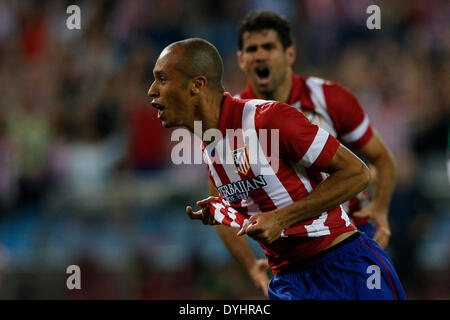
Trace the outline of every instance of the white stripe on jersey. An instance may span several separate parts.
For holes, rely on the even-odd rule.
[[[350,225],[351,222],[346,212],[343,207],[343,205],[338,206],[340,207],[341,211],[341,218],[345,221],[345,225],[346,227]]]
[[[305,167],[310,167],[316,160],[321,153],[328,139],[329,135],[329,133],[319,127],[315,137],[312,143],[307,151],[303,157],[299,162],[299,163]]]
[[[326,81],[322,79],[314,77],[309,77],[306,81],[307,86],[309,87],[311,92],[310,96],[311,100],[315,107],[315,111],[324,118],[325,122],[322,125],[323,128],[335,137],[338,135],[333,125],[333,122],[330,117],[327,108],[322,84]]]
[[[318,237],[326,235],[329,235],[330,233],[329,227],[324,225],[325,222],[328,216],[328,213],[324,212],[316,219],[309,225],[305,225],[305,227],[308,233],[308,237]]]
[[[244,137],[244,141],[248,141],[256,146],[250,146],[249,155],[252,166],[252,170],[255,176],[263,174],[267,184],[263,188],[274,204],[278,208],[286,206],[294,202],[291,197],[280,181],[270,165],[260,144],[255,127],[255,119],[256,105],[268,102],[264,100],[258,100],[251,100],[245,103],[243,111],[242,122],[242,128]],[[253,163],[252,159],[256,159]]]
[[[355,142],[361,138],[366,132],[369,126],[369,119],[367,115],[367,113],[360,125],[350,132],[341,136],[342,140],[347,143],[351,143]]]

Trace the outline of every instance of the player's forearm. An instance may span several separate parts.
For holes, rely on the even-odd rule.
[[[256,260],[252,250],[246,238],[237,236],[237,230],[227,226],[221,225],[216,226],[216,230],[222,241],[228,250],[234,257],[237,261],[243,265],[249,273]],[[210,195],[214,196],[218,196],[219,194],[217,190],[213,184],[209,180],[209,191]]]
[[[246,238],[237,236],[237,230],[223,225],[217,225],[216,228],[217,232],[228,250],[238,262],[242,264],[249,273],[256,261],[256,259],[250,246]]]
[[[371,186],[373,191],[372,201],[371,206],[374,210],[380,212],[387,213],[395,186],[396,181],[395,162],[393,155],[387,149],[384,153],[375,159],[374,159],[369,163],[375,168],[375,176],[372,180]]]
[[[284,228],[286,228],[302,220],[309,219],[318,215],[341,204],[350,199],[370,184],[370,173],[367,167],[361,162],[355,167],[338,170],[334,172],[314,189],[310,194],[288,206],[278,210],[277,214],[279,221]]]

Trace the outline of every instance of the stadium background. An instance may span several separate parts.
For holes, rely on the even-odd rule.
[[[446,162],[449,158],[450,60],[450,3],[444,0],[380,1],[309,0],[293,1],[248,0],[80,1],[0,1],[0,298],[7,299],[261,299],[261,295],[224,248],[214,230],[187,218],[184,207],[206,195],[206,171],[202,165],[174,166],[170,160],[170,133],[162,129],[145,93],[153,79],[151,72],[159,51],[171,42],[188,37],[203,37],[215,44],[224,58],[225,70],[224,82],[227,90],[236,94],[246,84],[236,62],[237,38],[236,25],[249,9],[261,8],[272,9],[284,15],[291,21],[299,52],[294,71],[304,75],[312,75],[339,82],[354,92],[397,159],[398,181],[390,213],[393,234],[388,250],[410,299],[450,299],[450,190]],[[82,289],[69,291],[66,287],[66,267],[73,264],[79,265],[82,272]],[[366,8],[373,3],[381,7],[381,30],[368,30]],[[81,30],[68,30],[66,9],[72,3],[81,7]]]

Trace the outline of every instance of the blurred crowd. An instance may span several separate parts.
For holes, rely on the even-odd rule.
[[[398,181],[391,208],[390,219],[393,234],[388,250],[409,299],[450,299],[450,174],[447,170],[450,156],[450,2],[443,0],[350,1],[342,0],[231,0],[209,1],[205,0],[28,1],[0,0],[0,298],[241,299],[262,297],[237,264],[226,251],[213,230],[188,220],[183,208],[206,195],[206,171],[201,165],[177,166],[171,163],[171,132],[162,128],[146,94],[153,79],[152,68],[160,51],[171,42],[190,37],[202,37],[216,45],[225,61],[224,85],[227,91],[238,93],[246,84],[244,74],[239,71],[236,59],[238,22],[248,10],[264,8],[283,14],[292,23],[299,54],[294,69],[300,75],[312,75],[341,83],[357,96],[372,122],[396,157],[398,172]],[[65,288],[66,266],[78,264],[82,271],[82,291],[70,291]],[[381,30],[368,30],[366,7],[375,3],[381,7]],[[81,8],[81,30],[68,30],[66,7],[75,3]]]

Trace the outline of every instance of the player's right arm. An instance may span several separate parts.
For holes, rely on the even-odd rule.
[[[391,152],[386,146],[378,133],[374,130],[373,136],[368,143],[361,148],[356,150],[363,155],[374,170],[374,178],[371,184],[373,192],[373,199],[369,206],[362,209],[352,214],[357,217],[368,217],[373,220],[377,227],[376,233],[374,239],[384,249],[388,244],[391,233],[388,218],[389,208],[396,181],[395,174],[395,161]]]
[[[267,275],[267,271],[269,267],[268,263],[266,259],[256,259],[246,237],[238,237],[236,229],[223,225],[217,225],[216,230],[222,241],[228,250],[234,257],[245,269],[248,273],[253,281],[256,287],[262,290],[265,296],[268,297],[268,289],[269,279]],[[209,180],[209,190],[210,196],[218,196],[218,192],[215,186]]]

